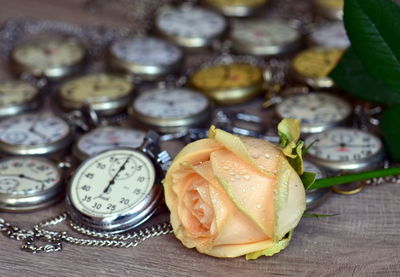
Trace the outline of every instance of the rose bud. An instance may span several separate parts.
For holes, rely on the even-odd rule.
[[[237,257],[243,255],[248,259],[255,259],[263,255],[271,256],[288,246],[294,229],[299,222],[306,207],[304,187],[297,170],[292,167],[290,159],[302,165],[301,155],[296,154],[303,145],[298,139],[298,120],[286,120],[284,124],[280,123],[281,148],[263,140],[247,137],[239,137],[211,127],[209,138],[196,141],[187,145],[176,157],[168,170],[164,181],[165,201],[171,213],[170,220],[176,237],[188,248],[196,248],[199,252],[218,257]]]

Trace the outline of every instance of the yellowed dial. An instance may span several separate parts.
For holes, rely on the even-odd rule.
[[[125,78],[122,77],[104,73],[98,73],[96,74],[92,74],[70,80],[62,85],[59,95],[63,106],[69,108],[79,108],[84,104],[95,105],[94,106],[103,104],[105,110],[108,106],[113,109],[112,103],[119,100],[129,98],[134,87],[132,83]]]
[[[38,96],[38,89],[30,83],[24,81],[10,80],[0,81],[0,107],[5,106],[20,105],[28,102],[32,100]]]
[[[293,69],[301,76],[305,78],[314,78],[327,77],[332,70],[340,59],[344,52],[344,49],[332,49],[316,48],[312,48],[301,52],[293,59],[292,65]]]
[[[63,70],[64,68],[73,66],[82,61],[85,55],[85,49],[76,39],[70,38],[62,38],[58,37],[56,38],[45,39],[34,41],[30,41],[17,46],[12,53],[12,57],[15,62],[26,70],[34,74],[46,74],[46,70],[56,69],[59,70]],[[51,74],[62,74],[57,72],[56,72]]]
[[[315,0],[315,3],[323,14],[328,17],[332,19],[342,19],[343,14],[344,0]]]
[[[245,101],[259,93],[263,80],[262,70],[258,67],[247,63],[233,63],[229,64],[223,64],[215,65],[201,69],[192,76],[191,81],[192,86],[201,91],[218,102],[220,104],[228,104],[239,103]]]

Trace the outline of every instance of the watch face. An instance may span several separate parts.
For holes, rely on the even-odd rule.
[[[182,57],[182,51],[176,46],[165,41],[156,38],[146,37],[139,37],[137,38],[133,38],[121,40],[114,43],[111,48],[111,53],[116,57],[121,60],[126,62],[131,63],[142,65],[151,65],[158,66],[156,65],[166,66],[174,64],[178,62]]]
[[[311,40],[316,44],[323,47],[332,48],[340,48],[345,49],[350,46],[350,41],[347,35],[346,31],[342,22],[334,22],[336,23],[331,23],[322,26],[314,31],[310,35]]]
[[[140,146],[144,140],[145,134],[143,131],[132,129],[117,127],[109,126],[111,127],[101,127],[97,128],[86,134],[79,139],[77,143],[77,147],[79,151],[88,157],[99,153],[103,151],[115,148],[122,147],[136,148]]]
[[[349,117],[352,111],[350,104],[340,98],[327,93],[317,92],[318,93],[303,94],[290,96],[285,99],[279,104],[277,106],[277,113],[282,118],[295,118],[301,120],[301,127],[309,127],[313,126],[328,127],[336,125],[345,120]]]
[[[345,51],[341,49],[312,48],[301,52],[293,59],[292,65],[293,69],[299,74],[304,77],[314,78],[325,77],[331,72],[338,62]]]
[[[160,31],[169,36],[187,38],[212,38],[221,34],[225,30],[226,22],[222,16],[214,12],[202,8],[194,7],[182,7],[178,8],[164,10],[158,14],[156,21],[156,26]]]
[[[20,45],[14,50],[12,54],[15,61],[32,69],[37,70],[45,70],[55,68],[69,67],[78,63],[85,57],[85,50],[81,44],[77,40],[70,38],[51,38],[37,41],[28,42]]]
[[[289,44],[297,42],[299,40],[300,36],[299,32],[294,28],[293,28],[286,23],[282,21],[251,20],[246,20],[242,21],[236,21],[232,28],[231,35],[232,40],[239,43],[253,45],[257,46],[272,47],[283,47]],[[281,52],[276,50],[273,52]]]
[[[30,157],[13,157],[0,160],[0,193],[3,194],[28,196],[40,194],[53,188],[60,183],[61,174],[58,168],[51,162],[45,159]]]
[[[339,162],[356,162],[360,160],[368,160],[382,150],[382,143],[378,138],[366,132],[360,130],[347,128],[333,128],[324,132],[307,137],[305,141],[305,145],[312,145],[308,151],[309,155],[323,160]]]
[[[62,100],[79,106],[86,103],[92,104],[101,103],[106,103],[109,101],[120,99],[129,96],[134,86],[125,78],[103,73],[99,73],[97,74],[92,74],[71,80],[62,85],[60,92],[60,96]]]
[[[203,90],[207,91],[221,89],[231,89],[251,86],[262,82],[262,73],[261,69],[255,66],[249,64],[243,63],[234,63],[230,64],[226,64],[216,65],[202,69],[194,74],[191,78],[191,82],[193,86],[203,91]]]
[[[0,110],[2,107],[17,106],[22,105],[27,103],[31,101],[38,96],[38,89],[34,86],[27,82],[10,80],[6,80],[4,81],[0,81]]]
[[[70,135],[70,126],[62,119],[49,112],[40,112],[42,113],[23,114],[10,118],[8,118],[0,122],[0,143],[5,144],[19,146],[29,147],[46,146],[57,142]]]
[[[69,195],[71,203],[78,211],[88,216],[95,217],[106,217],[119,216],[132,210],[144,200],[151,190],[155,181],[155,169],[151,161],[143,154],[134,150],[122,149],[117,149],[104,152],[89,159],[82,164],[77,170],[71,181],[69,188]]]
[[[320,168],[314,164],[310,162],[305,160],[304,162],[303,160],[303,165],[305,173],[306,172],[311,172],[316,174],[316,179],[318,179],[325,178],[326,176],[325,172],[322,171],[321,168]]]
[[[133,109],[138,113],[147,117],[171,119],[190,117],[204,112],[209,106],[209,100],[203,95],[190,89],[180,88],[168,88],[166,89],[156,89],[142,93],[133,103]]]

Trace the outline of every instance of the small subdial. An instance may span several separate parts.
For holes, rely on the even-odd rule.
[[[123,180],[128,178],[135,174],[137,166],[136,162],[132,159],[128,158],[130,159],[125,160],[121,159],[115,159],[112,163],[109,169],[109,173],[111,177],[115,176],[115,180]]]

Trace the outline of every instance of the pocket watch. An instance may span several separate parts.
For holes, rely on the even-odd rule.
[[[309,149],[307,155],[308,160],[323,168],[334,172],[343,171],[364,171],[378,166],[383,163],[384,155],[384,149],[381,140],[377,137],[367,132],[358,129],[339,127],[332,128],[321,133],[308,136],[305,140],[305,145],[312,145]]]
[[[0,160],[0,211],[29,211],[41,208],[52,204],[60,199],[63,193],[63,174],[59,167],[49,160],[39,157],[11,157]]]
[[[49,155],[66,149],[72,141],[73,135],[72,130],[68,123],[63,119],[49,112],[39,112],[37,113],[27,113],[4,119],[5,120],[0,121],[0,153],[12,155]]]
[[[322,25],[318,27],[311,32],[308,37],[309,41],[312,45],[329,48],[345,49],[349,47],[351,43],[347,35],[343,22],[339,21],[337,22],[331,22],[327,24]]]
[[[316,7],[321,14],[326,17],[330,19],[338,20],[342,20],[343,18],[343,14],[344,0],[314,0]]]
[[[301,133],[318,133],[336,126],[344,125],[349,119],[352,113],[352,106],[346,101],[332,94],[321,92],[313,92],[308,94],[299,94],[291,95],[283,99],[283,101],[276,106],[276,112],[280,118],[295,118],[301,120]]]
[[[237,53],[264,56],[274,55],[286,53],[297,49],[301,44],[301,36],[298,30],[290,26],[288,22],[277,20],[247,19],[249,20],[240,20],[234,21],[230,33],[230,39],[232,42],[233,51]]]
[[[195,89],[200,91],[215,101],[218,105],[229,105],[242,103],[257,96],[261,93],[264,82],[262,69],[255,65],[244,62],[234,62],[230,63],[209,65],[202,68],[195,72],[190,78],[190,85]]]
[[[199,126],[203,124],[210,118],[212,109],[211,104],[207,97],[196,91],[186,88],[171,88],[158,88],[145,91],[138,96],[128,108],[128,112],[133,118],[137,122],[146,126],[161,132],[179,132],[187,129],[191,127]]]
[[[157,32],[163,37],[182,47],[191,48],[197,48],[209,46],[212,42],[223,34],[227,26],[226,20],[220,15],[212,11],[202,8],[189,5],[182,5],[178,7],[166,6],[160,8],[156,16],[155,25]]]
[[[76,110],[81,109],[85,106],[89,106],[91,110],[103,115],[111,115],[124,110],[132,98],[132,91],[134,87],[132,83],[127,78],[105,73],[94,73],[66,81],[61,87],[58,94],[59,102],[62,108],[69,110]]]
[[[0,80],[0,117],[9,116],[28,111],[36,109],[40,106],[42,100],[38,88],[30,83],[25,81],[15,80]]]
[[[183,54],[180,48],[170,43],[160,39],[152,37],[133,37],[115,41],[110,48],[110,62],[112,67],[132,74],[135,76],[145,80],[153,80],[166,75],[175,71],[180,67],[183,59]]]
[[[300,79],[310,86],[315,89],[327,88],[331,88],[335,85],[333,81],[328,75],[334,68],[340,59],[344,52],[344,49],[321,48],[317,47],[316,48],[312,48],[302,51],[296,55],[292,61],[292,69],[296,75],[296,77]]]
[[[330,191],[329,188],[324,188],[320,189],[306,190],[306,202],[307,210],[309,210],[313,209],[319,205],[325,200],[328,195]],[[319,179],[327,177],[327,176],[324,170],[316,165],[304,159],[303,163],[304,171],[309,172],[315,173],[316,175],[316,179]]]
[[[106,150],[111,149],[123,147],[130,148],[136,148],[140,146],[143,142],[145,136],[145,132],[140,130],[135,129],[116,126],[103,126],[92,130],[84,135],[78,139],[73,148],[73,153],[81,162],[89,157],[99,153]]]
[[[202,2],[207,5],[213,8],[226,16],[233,17],[244,17],[252,15],[265,6],[270,0],[203,0]]]
[[[153,153],[147,145],[138,150],[122,148],[107,150],[89,158],[80,165],[69,183],[67,195],[72,217],[77,223],[96,230],[111,232],[122,232],[134,228],[148,219],[156,210],[162,198],[162,190],[161,181],[164,173],[159,163],[166,163],[166,159],[160,161],[158,153]],[[145,142],[149,142],[146,136]]]
[[[12,63],[19,74],[25,73],[34,76],[32,77],[54,79],[61,78],[77,72],[80,68],[86,55],[86,51],[84,47],[76,38],[68,37],[55,36],[53,37],[44,37],[24,42],[15,47],[11,54]]]

